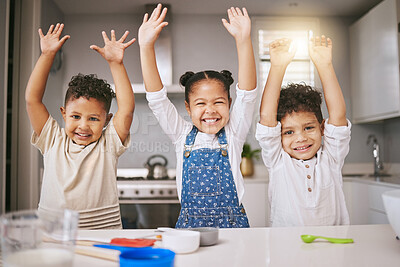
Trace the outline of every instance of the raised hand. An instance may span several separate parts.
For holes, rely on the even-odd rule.
[[[90,48],[98,52],[107,62],[112,63],[122,63],[125,49],[135,42],[136,39],[134,38],[129,41],[125,43],[124,42],[126,39],[129,33],[129,31],[125,31],[124,35],[118,40],[116,40],[115,31],[111,29],[111,38],[110,40],[104,30],[102,33],[103,39],[105,44],[103,48],[101,48],[96,45],[91,45]]]
[[[241,42],[242,41],[250,38],[251,34],[251,21],[248,15],[246,8],[243,8],[243,11],[239,10],[241,9],[237,7],[236,8],[232,7],[231,8],[227,10],[228,14],[229,22],[225,19],[222,19],[223,24],[230,34],[234,37],[237,42]]]
[[[326,38],[323,34],[321,38],[318,36],[314,38],[311,38],[309,42],[309,53],[310,57],[315,65],[317,66],[321,64],[328,64],[332,63],[332,41],[330,38]]]
[[[64,24],[57,23],[56,26],[52,25],[49,28],[48,32],[44,35],[41,28],[38,31],[40,38],[40,45],[42,53],[43,54],[56,54],[56,53],[70,37],[69,35],[65,35],[64,37],[60,39],[60,37],[64,27]]]
[[[269,48],[271,60],[271,65],[274,66],[284,66],[286,67],[292,60],[296,52],[296,48],[294,45],[292,50],[290,47],[292,42],[290,39],[284,38],[283,39],[279,39],[274,41],[269,44]]]
[[[167,8],[164,7],[162,10],[162,4],[158,4],[156,8],[155,8],[150,16],[146,13],[144,16],[142,24],[139,29],[138,37],[140,46],[153,46],[163,28],[168,25],[168,22],[164,22],[165,17],[167,13]]]

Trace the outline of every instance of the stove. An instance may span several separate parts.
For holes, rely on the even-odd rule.
[[[146,178],[148,170],[146,169],[117,169],[117,184],[119,200],[121,204],[133,204],[144,203],[149,204],[172,203],[179,203],[175,177],[174,174],[174,170],[168,172],[170,179],[150,180]]]
[[[180,204],[176,187],[175,169],[168,170],[169,179],[151,180],[147,179],[148,169],[117,169],[117,185],[120,207],[122,223],[124,229],[133,229],[137,228],[152,229],[159,227],[174,227],[178,217],[180,209]]]

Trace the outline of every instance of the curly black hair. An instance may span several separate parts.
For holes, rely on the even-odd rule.
[[[212,70],[208,70],[195,73],[190,71],[187,72],[180,77],[180,84],[185,87],[185,101],[189,104],[189,96],[192,91],[194,85],[203,80],[215,80],[222,83],[228,95],[228,100],[230,97],[230,86],[234,81],[232,77],[232,73],[227,70],[223,70],[219,72]]]
[[[85,97],[87,99],[93,98],[104,104],[104,110],[108,113],[110,109],[112,98],[116,97],[110,85],[105,80],[97,78],[97,75],[91,74],[85,75],[80,73],[72,77],[68,85],[68,89],[66,93],[65,99],[64,106],[72,99],[77,99],[81,97]]]
[[[280,95],[278,106],[277,119],[279,121],[288,114],[290,114],[293,112],[310,112],[314,113],[319,123],[322,123],[323,119],[322,112],[321,113],[322,94],[318,91],[307,85],[302,83],[298,84],[289,84],[281,90]]]

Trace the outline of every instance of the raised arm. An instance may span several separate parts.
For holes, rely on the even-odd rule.
[[[25,93],[26,107],[30,122],[35,133],[39,136],[49,116],[49,113],[42,101],[44,94],[49,73],[57,52],[70,37],[69,34],[60,39],[61,34],[65,25],[57,23],[56,26],[51,25],[45,36],[40,28],[39,30],[41,54],[33,70],[28,82]]]
[[[239,69],[238,72],[238,80],[239,88],[245,90],[251,90],[255,89],[257,85],[256,70],[254,55],[251,38],[251,21],[245,8],[244,7],[242,12],[239,8],[235,8],[231,7],[228,12],[229,23],[226,19],[222,19],[223,24],[228,31],[235,39],[237,48]]]
[[[156,8],[153,11],[150,17],[147,13],[144,15],[143,22],[139,29],[138,37],[139,37],[140,54],[142,73],[146,91],[153,92],[161,90],[163,86],[159,73],[157,66],[154,46],[157,39],[163,27],[167,26],[169,22],[164,22],[165,17],[167,12],[167,8],[162,8],[161,4],[158,4]]]
[[[277,113],[278,105],[283,78],[287,67],[293,58],[295,54],[296,50],[294,49],[290,50],[291,40],[287,39],[281,39],[273,41],[269,44],[270,58],[271,66],[263,93],[260,110],[260,124],[270,127],[275,127],[277,124]]]
[[[346,107],[344,98],[332,64],[332,40],[323,35],[320,37],[312,38],[309,43],[309,53],[312,60],[317,69],[323,88],[325,100],[329,115],[329,123],[336,126],[343,126],[347,125],[346,114]]]
[[[119,40],[116,40],[115,31],[111,30],[111,40],[103,30],[102,34],[105,45],[103,48],[91,44],[90,48],[98,52],[108,63],[111,71],[115,86],[115,90],[118,108],[113,121],[116,132],[123,143],[129,134],[129,130],[133,119],[133,115],[135,104],[135,100],[130,81],[123,63],[124,52],[135,40],[135,38],[125,43],[124,43],[129,33],[127,30]]]

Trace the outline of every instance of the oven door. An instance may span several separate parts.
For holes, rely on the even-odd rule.
[[[152,181],[147,180],[143,181],[117,181],[122,222],[124,229],[154,229],[158,227],[170,227],[174,228],[177,221],[181,206],[178,198],[175,181]]]
[[[180,209],[180,204],[178,203],[172,204],[174,203],[142,204],[124,204],[120,203],[121,215],[122,223],[124,229],[155,229],[159,227],[169,227],[174,228],[177,221]]]

